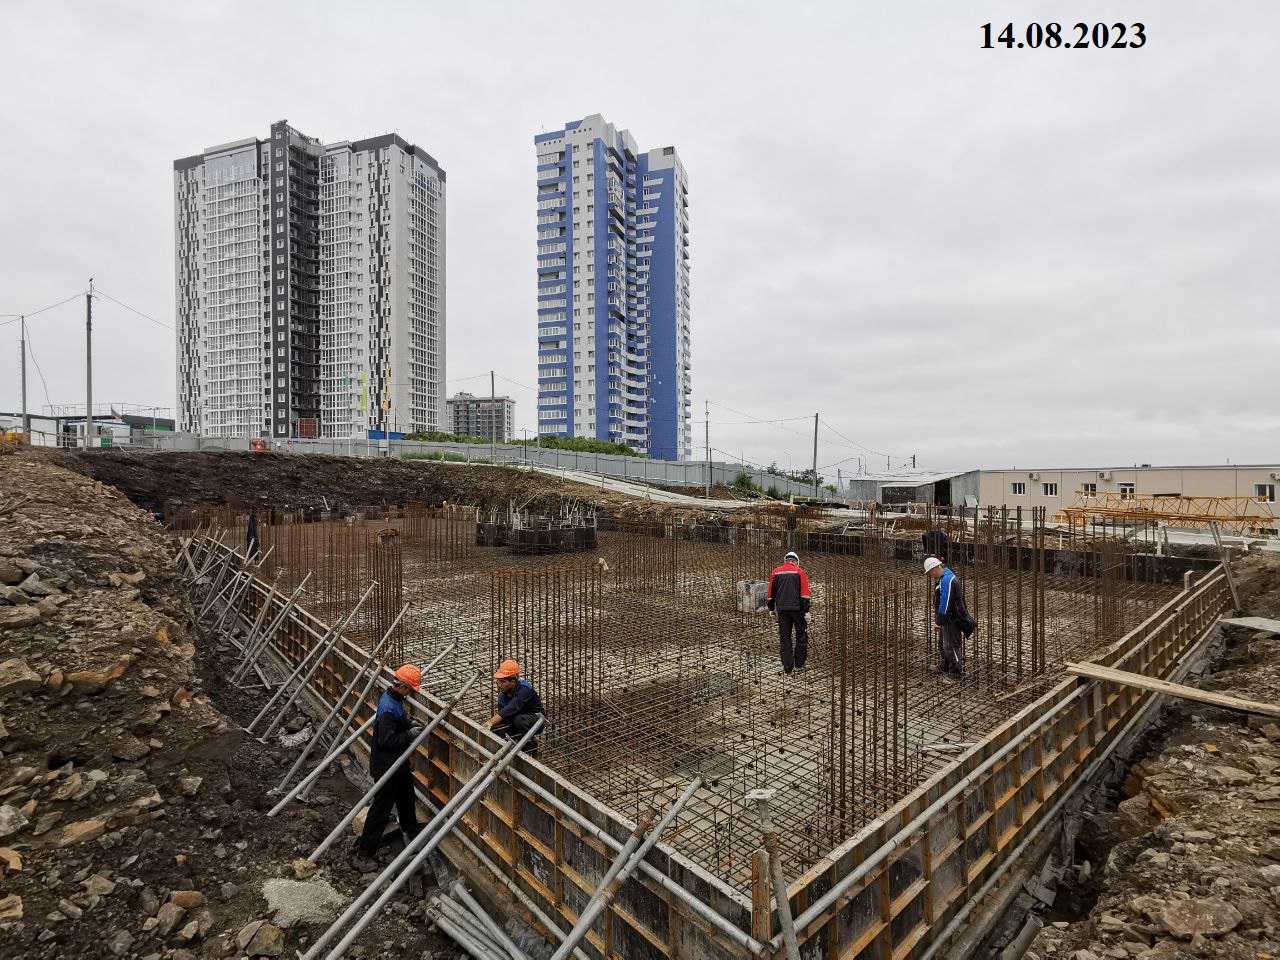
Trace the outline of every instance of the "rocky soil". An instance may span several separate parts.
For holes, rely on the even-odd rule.
[[[259,707],[258,699],[227,687],[221,679],[226,652],[192,626],[192,611],[179,583],[173,543],[158,524],[114,489],[30,455],[0,456],[0,957],[81,958],[281,957],[306,944],[319,928],[313,925],[364,886],[345,864],[345,845],[340,842],[316,876],[292,862],[317,842],[357,794],[340,776],[322,782],[307,806],[295,806],[290,815],[267,821],[268,793],[292,760],[289,751],[248,738],[240,727]],[[367,931],[350,955],[415,957],[456,956],[458,951],[429,931],[414,899],[404,898]]]
[[[1117,805],[1088,813],[1081,837],[1082,855],[1070,883],[1058,891],[1059,906],[1081,896],[1097,899],[1083,920],[1053,919],[1039,933],[1026,956],[1038,960],[1067,957],[1071,960],[1209,958],[1264,960],[1280,957],[1280,723],[1184,701],[1173,702],[1148,754],[1130,770]],[[1280,704],[1280,637],[1225,627],[1226,649],[1202,687],[1267,704]],[[1273,556],[1255,554],[1234,565],[1249,612],[1266,617],[1280,612],[1280,561]]]

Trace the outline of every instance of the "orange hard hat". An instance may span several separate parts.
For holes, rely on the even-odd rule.
[[[410,664],[405,664],[395,671],[396,678],[416,692],[420,689],[421,683],[421,671],[417,666]]]
[[[508,659],[503,661],[494,675],[494,679],[507,679],[519,676],[521,669],[519,664],[515,660]]]

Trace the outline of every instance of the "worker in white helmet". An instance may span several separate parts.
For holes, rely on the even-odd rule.
[[[791,674],[793,670],[803,670],[807,659],[808,647],[808,627],[811,605],[810,585],[806,572],[800,567],[798,556],[793,550],[784,556],[784,562],[771,572],[767,587],[766,604],[769,610],[776,614],[779,630],[780,659],[784,673]]]
[[[936,631],[938,635],[941,672],[948,678],[959,678],[963,676],[964,639],[973,632],[974,623],[967,610],[961,581],[938,557],[930,556],[924,560],[924,571],[933,583],[933,606]]]

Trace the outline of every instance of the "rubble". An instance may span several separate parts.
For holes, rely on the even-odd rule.
[[[1154,747],[1127,772],[1122,798],[1113,810],[1088,812],[1084,830],[1091,838],[1108,837],[1107,848],[1095,852],[1106,860],[1097,883],[1096,902],[1082,919],[1057,920],[1052,909],[1025,956],[1031,960],[1056,958],[1170,960],[1177,958],[1280,958],[1280,728],[1267,719],[1174,700]],[[1280,637],[1226,627],[1227,648],[1216,669],[1201,686],[1256,702],[1280,702]],[[1280,560],[1250,556],[1238,578],[1247,583],[1253,611],[1274,616],[1280,603]]]

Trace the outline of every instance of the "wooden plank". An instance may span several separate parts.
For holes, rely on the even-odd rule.
[[[1225,625],[1244,627],[1250,629],[1280,635],[1280,620],[1253,616],[1232,618],[1224,618],[1221,622]]]
[[[1102,666],[1092,663],[1066,663],[1066,669],[1071,674],[1101,681],[1125,684],[1142,689],[1229,709],[1258,714],[1280,719],[1280,707],[1221,694],[1138,674]]]
[[[772,937],[771,895],[766,852],[761,848],[756,848],[751,857],[752,936],[763,943]]]

